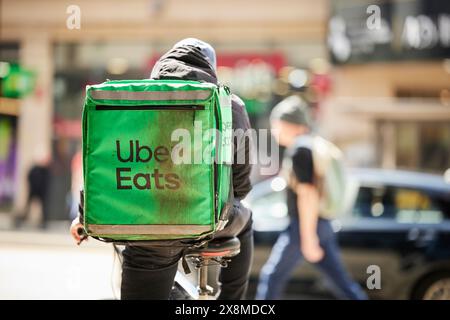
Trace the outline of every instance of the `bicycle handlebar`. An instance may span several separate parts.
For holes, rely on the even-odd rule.
[[[77,233],[80,237],[80,241],[77,244],[79,245],[85,240],[88,238],[88,235],[85,230],[84,227],[80,227],[77,229]]]
[[[81,227],[77,229],[77,234],[80,236],[87,236],[87,235],[83,227]]]

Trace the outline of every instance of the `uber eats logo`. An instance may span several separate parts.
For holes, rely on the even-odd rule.
[[[175,190],[180,188],[181,183],[180,178],[176,173],[170,172],[163,172],[156,168],[149,172],[133,172],[132,167],[116,167],[116,177],[117,189],[131,189],[135,188],[140,190],[155,189],[168,189]],[[122,141],[116,140],[116,150],[117,160],[121,163],[125,163],[129,164],[134,163],[149,163],[152,161],[162,164],[168,161],[172,161],[168,147],[162,146],[157,146],[152,150],[149,146],[141,145],[139,140],[130,140],[122,145]]]

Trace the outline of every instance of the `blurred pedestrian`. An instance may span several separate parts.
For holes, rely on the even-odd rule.
[[[80,202],[80,191],[83,187],[83,179],[82,156],[82,152],[80,147],[73,157],[71,163],[71,185],[70,208],[70,216],[71,220],[75,219],[78,215],[78,206]]]
[[[292,272],[303,258],[316,266],[332,285],[334,293],[340,298],[349,299],[367,299],[366,295],[357,283],[353,281],[345,269],[341,259],[335,234],[330,223],[330,219],[337,209],[337,203],[342,203],[342,186],[343,172],[338,161],[340,152],[334,145],[311,132],[311,122],[309,112],[309,107],[303,99],[297,96],[291,96],[280,102],[273,110],[271,116],[271,127],[279,132],[275,137],[280,145],[286,147],[286,154],[283,164],[283,170],[286,174],[288,182],[287,201],[290,223],[286,230],[282,232],[272,250],[271,255],[261,271],[256,297],[258,299],[280,299]]]
[[[43,154],[41,154],[36,157],[37,159],[35,164],[30,169],[27,176],[28,188],[28,196],[23,215],[16,218],[16,227],[20,227],[29,216],[33,202],[39,204],[41,211],[41,217],[40,228],[44,230],[47,226],[48,218],[48,211],[47,200],[50,178],[50,156]]]

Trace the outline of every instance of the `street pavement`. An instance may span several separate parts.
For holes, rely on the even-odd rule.
[[[52,222],[47,230],[43,231],[36,228],[36,224],[28,223],[18,230],[13,230],[9,216],[0,213],[0,300],[17,299],[35,299],[39,300],[54,299],[60,300],[73,299],[91,299],[95,300],[110,299],[118,299],[120,295],[120,279],[121,269],[118,259],[114,257],[113,245],[91,239],[78,247],[70,236],[68,222]],[[312,295],[295,293],[286,295],[285,299],[321,299],[324,297]],[[269,253],[257,248],[255,252],[255,259],[261,265]],[[252,299],[255,291],[258,269],[251,279],[248,298]]]
[[[91,239],[78,247],[69,236],[67,224],[47,231],[36,231],[30,228],[18,231],[0,230],[0,299],[114,299],[113,286],[118,295],[120,279],[120,268],[114,256],[112,245],[105,244]],[[116,261],[113,271],[113,261]]]

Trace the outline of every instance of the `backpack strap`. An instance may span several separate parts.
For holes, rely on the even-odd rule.
[[[233,183],[232,182],[230,183],[228,199],[226,203],[222,209],[222,213],[221,211],[220,216],[216,229],[216,232],[223,230],[227,224],[229,220],[230,215],[233,209],[234,195]]]

